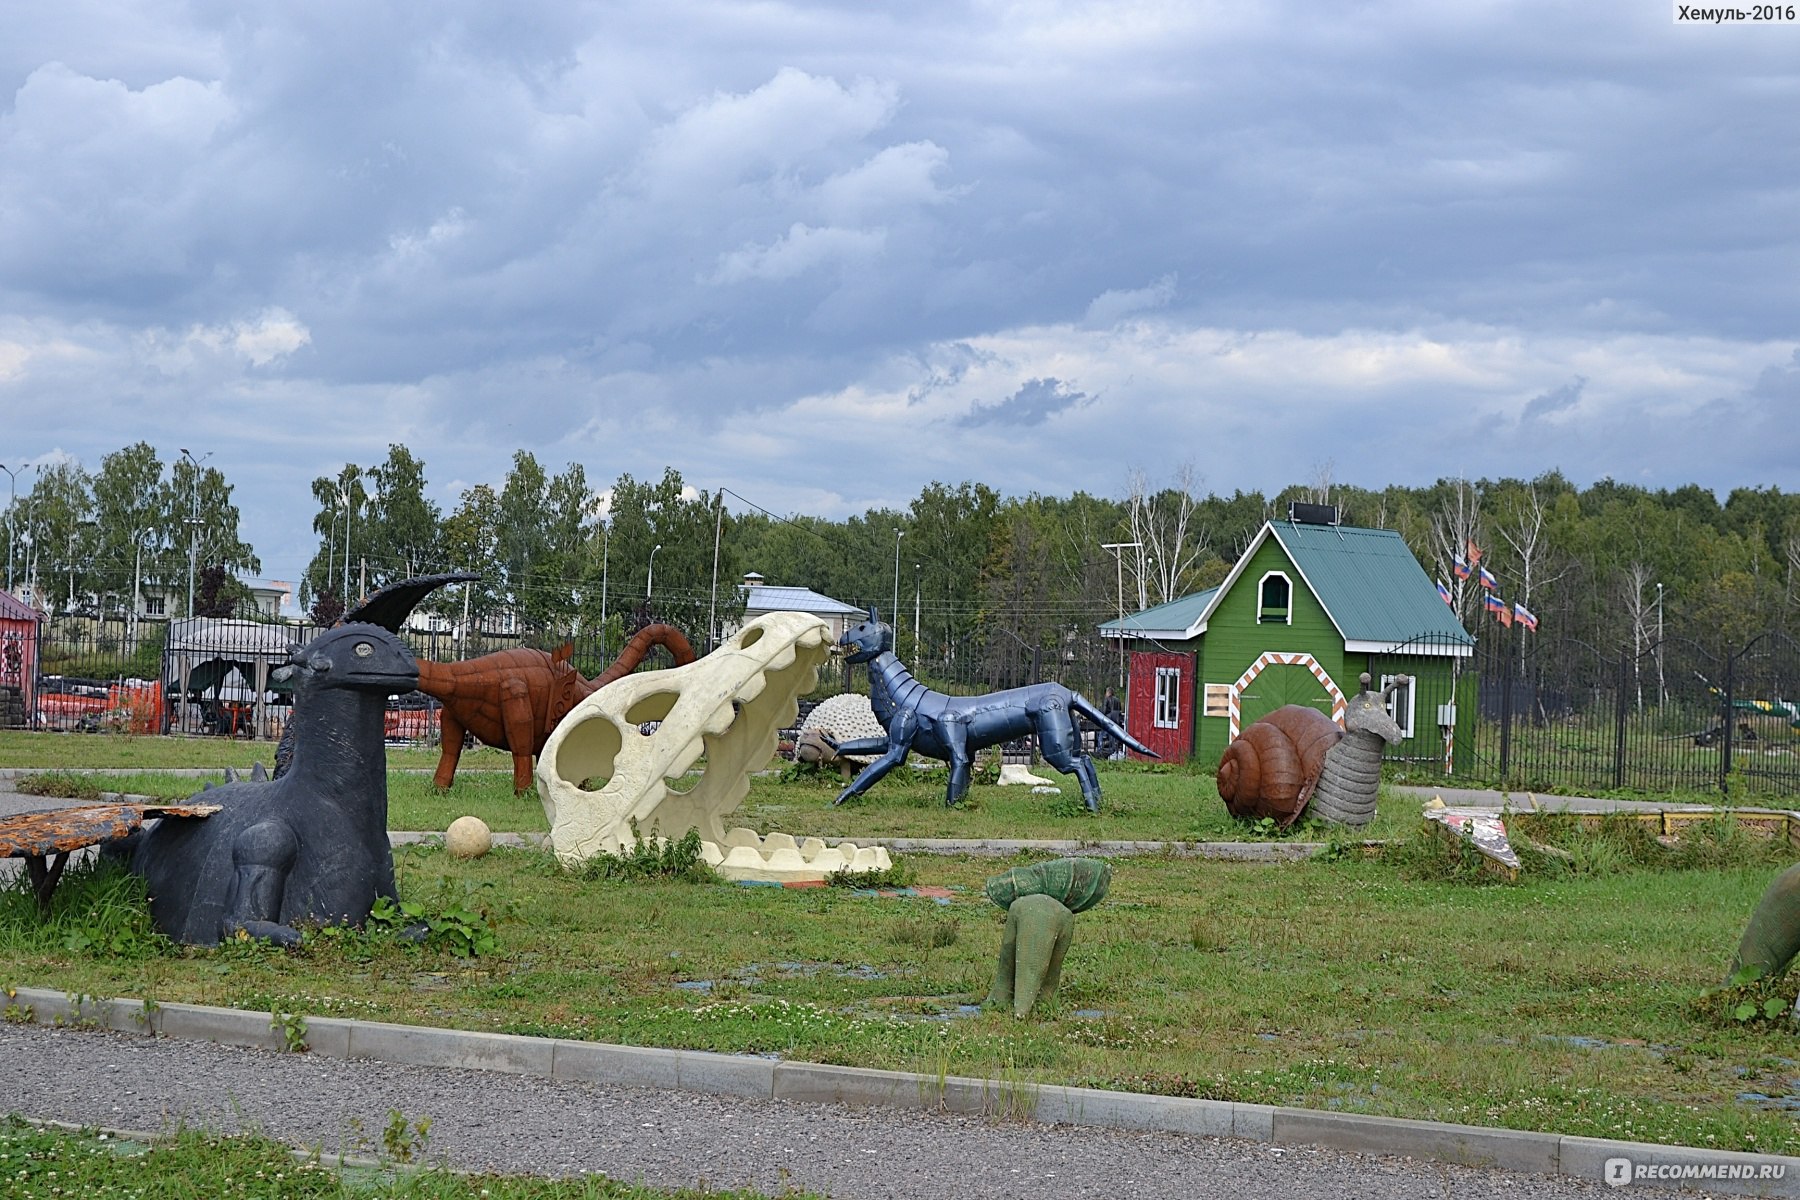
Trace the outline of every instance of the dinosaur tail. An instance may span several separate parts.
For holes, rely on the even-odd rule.
[[[1070,706],[1085,719],[1106,731],[1125,745],[1135,751],[1159,760],[1161,755],[1132,736],[1123,728],[1115,723],[1079,693],[1070,692]]]
[[[669,650],[678,667],[695,661],[697,657],[689,641],[681,631],[670,625],[657,623],[646,626],[628,641],[613,664],[591,681],[591,686],[597,688],[621,678],[636,669],[648,654],[652,646],[661,645]]]

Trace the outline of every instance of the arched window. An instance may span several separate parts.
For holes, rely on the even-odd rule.
[[[1259,585],[1258,623],[1272,622],[1291,623],[1292,616],[1291,595],[1292,589],[1288,577],[1280,572],[1270,572],[1263,577]]]

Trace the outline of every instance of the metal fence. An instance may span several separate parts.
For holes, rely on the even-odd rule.
[[[322,630],[316,625],[229,620],[174,620],[61,617],[41,624],[36,640],[34,688],[6,688],[0,698],[0,726],[45,730],[173,734],[277,741],[292,711],[292,688],[274,675],[295,646],[307,643]],[[595,632],[548,631],[519,635],[490,633],[464,637],[448,629],[404,630],[402,637],[421,658],[448,663],[522,645],[551,650],[570,642],[575,668],[590,678],[611,665],[621,649],[616,638],[605,642]],[[417,691],[389,700],[386,727],[390,742],[428,743],[437,738],[439,703]],[[668,652],[654,648],[648,665],[669,665]]]
[[[1390,761],[1412,758],[1407,773],[1441,777],[1448,783],[1569,792],[1628,790],[1713,793],[1721,797],[1767,796],[1800,790],[1800,644],[1781,631],[1766,632],[1740,645],[1708,647],[1681,637],[1641,648],[1603,649],[1567,636],[1551,646],[1534,645],[1529,630],[1485,629],[1473,653],[1450,678],[1424,683],[1418,705],[1454,705],[1459,715],[1447,732],[1444,759],[1429,766],[1400,751],[1390,752]],[[1375,656],[1370,670],[1379,677],[1384,658]]]

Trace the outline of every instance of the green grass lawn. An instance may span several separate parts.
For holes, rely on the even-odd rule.
[[[145,769],[249,767],[255,761],[273,765],[276,744],[211,737],[169,737],[0,730],[0,768]],[[389,746],[388,759],[391,768],[435,768],[439,757],[436,748]],[[465,769],[511,769],[511,756],[483,746],[463,753],[462,762]]]
[[[1034,794],[1029,788],[977,784],[956,809],[944,805],[946,772],[940,768],[897,772],[843,807],[832,804],[843,784],[835,774],[776,770],[753,778],[749,797],[724,823],[832,839],[892,837],[1192,841],[1240,840],[1270,836],[1230,817],[1219,800],[1211,772],[1183,767],[1104,762],[1097,765],[1105,799],[1098,815],[1085,812],[1074,780],[1043,766],[1037,771],[1061,788],[1060,796]],[[156,767],[218,766],[207,754],[245,747],[239,743],[85,735],[0,735],[0,765],[55,767],[55,779],[23,783],[23,790],[48,787],[52,793],[94,797],[102,791],[124,791],[172,799],[193,795],[200,785],[192,776],[157,773]],[[465,753],[453,788],[440,793],[419,767],[436,764],[435,752],[390,748],[389,825],[396,830],[441,830],[461,815],[477,815],[496,831],[545,832],[549,826],[536,794],[512,795],[510,756],[485,748]],[[1361,836],[1386,838],[1410,829],[1418,813],[1415,802],[1395,796],[1383,804],[1381,816]],[[1316,822],[1296,827],[1286,837],[1322,841],[1330,836]],[[127,775],[87,775],[77,768],[136,769]],[[92,751],[89,762],[70,761],[84,747]],[[134,741],[148,748],[142,755],[125,752]],[[49,739],[59,755],[48,754],[41,739]]]
[[[1663,870],[1637,866],[1660,847],[1580,847],[1575,870],[1530,874],[1520,887],[1480,887],[1440,870],[1429,844],[1410,839],[1378,861],[1354,854],[1278,868],[1152,856],[1119,860],[1109,899],[1079,920],[1059,999],[1030,1021],[982,1010],[1004,914],[981,896],[981,881],[1016,861],[915,855],[901,862],[922,883],[955,888],[953,901],[673,882],[588,881],[560,869],[548,853],[504,849],[469,863],[424,846],[396,852],[402,895],[436,912],[470,904],[497,921],[498,949],[473,961],[380,935],[324,931],[295,953],[244,943],[208,950],[174,947],[151,935],[136,880],[73,877],[45,924],[18,885],[0,895],[0,984],[601,1040],[1032,1082],[1076,1084],[1738,1149],[1800,1153],[1792,1108],[1800,1069],[1788,1021],[1735,1021],[1726,1005],[1695,1003],[1720,977],[1745,920],[1787,847],[1770,845],[1712,859],[1670,856]],[[759,776],[735,822],[804,835],[1203,840],[1256,835],[1227,816],[1203,772],[1105,764],[1103,812],[1083,813],[1068,782],[1061,797],[981,785],[965,807],[944,808],[941,772],[887,781],[841,808],[834,779]],[[433,830],[470,811],[499,829],[543,829],[536,796],[513,797],[506,773],[470,771],[444,796],[421,774],[390,774],[392,825]],[[1418,823],[1415,803],[1390,796],[1372,833],[1407,839]],[[1762,991],[1792,1002],[1800,976]]]
[[[431,1157],[428,1127],[423,1135],[399,1110],[371,1152],[380,1156],[382,1167],[328,1165],[317,1156],[298,1158],[287,1147],[259,1135],[220,1135],[185,1129],[167,1140],[145,1143],[81,1132],[36,1128],[19,1121],[0,1122],[0,1175],[12,1200],[45,1200],[116,1195],[142,1200],[181,1200],[242,1195],[276,1200],[629,1200],[762,1200],[762,1193],[747,1191],[670,1191],[600,1178],[565,1180],[487,1175],[458,1175],[441,1169],[404,1166],[395,1159]],[[801,1200],[812,1193],[784,1193]]]
[[[1017,1081],[1074,1084],[1780,1153],[1800,1151],[1793,1114],[1739,1095],[1789,1096],[1795,1072],[1791,1026],[1701,1013],[1693,1001],[1718,979],[1771,868],[1635,871],[1495,887],[1407,876],[1393,863],[1352,857],[1276,868],[1154,857],[1118,861],[1109,899],[1079,919],[1059,998],[1030,1021],[976,1008],[988,986],[1004,914],[980,894],[982,880],[1013,862],[914,855],[902,861],[921,882],[954,888],[953,901],[694,883],[587,881],[562,870],[547,853],[504,849],[469,863],[417,847],[395,854],[403,895],[435,911],[471,904],[497,919],[498,949],[474,961],[368,934],[322,933],[296,953],[243,943],[210,950],[172,947],[151,936],[131,879],[65,881],[52,922],[40,922],[21,888],[0,895],[0,983],[274,1010],[729,1052]]]

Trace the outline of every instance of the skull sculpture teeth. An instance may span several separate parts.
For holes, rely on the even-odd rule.
[[[712,653],[686,666],[625,676],[588,696],[561,721],[540,755],[536,776],[556,855],[571,866],[599,853],[619,853],[635,845],[637,836],[681,837],[690,827],[699,830],[705,858],[723,875],[740,878],[817,879],[834,869],[877,870],[890,866],[885,851],[848,847],[849,854],[800,855],[792,839],[772,834],[754,849],[741,833],[729,839],[721,821],[748,795],[750,774],[773,757],[779,731],[795,721],[798,696],[812,690],[832,647],[829,627],[816,617],[784,611],[753,620]],[[700,780],[685,792],[671,788],[704,755],[706,763]]]

